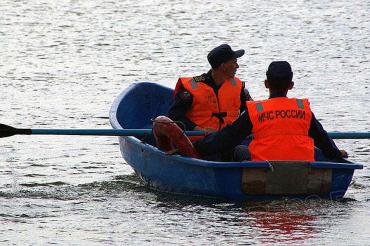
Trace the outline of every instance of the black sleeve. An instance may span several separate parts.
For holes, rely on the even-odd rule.
[[[187,130],[193,130],[196,125],[195,123],[194,123],[186,117],[186,114],[192,105],[193,99],[192,95],[181,85],[178,89],[174,99],[174,103],[171,106],[169,110],[168,115],[172,120],[177,122],[181,122],[182,123],[177,123],[182,129]]]
[[[314,145],[318,148],[323,151],[323,153],[327,158],[332,159],[341,159],[342,157],[340,150],[338,148],[334,142],[330,137],[321,124],[316,118],[314,114],[312,112],[312,117],[309,132],[309,136],[313,138],[314,140]]]
[[[242,113],[246,108],[246,101],[251,101],[253,100],[247,88],[245,88],[245,84],[246,83],[242,82],[242,87],[240,95],[240,100],[241,104],[240,109],[240,113]]]
[[[240,101],[241,103],[240,108],[240,112],[241,114],[244,110],[245,112],[246,107],[246,103],[247,99],[245,92],[245,84],[246,83],[242,82],[242,87],[240,95]]]
[[[236,146],[242,143],[242,142],[251,132],[252,128],[252,124],[247,111],[244,111],[237,120],[230,125],[228,125],[219,131],[206,136],[202,139],[198,140],[194,142],[194,146],[198,152],[202,156],[206,156],[211,155],[217,153],[229,151],[233,149]]]

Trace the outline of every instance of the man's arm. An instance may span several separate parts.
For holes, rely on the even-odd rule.
[[[245,88],[245,84],[246,83],[242,82],[242,87],[240,95],[240,101],[241,103],[240,108],[240,112],[241,114],[244,110],[245,112],[246,106],[246,101],[253,101],[252,97],[251,97],[249,92],[247,88]]]
[[[174,95],[174,102],[170,108],[168,113],[169,119],[170,117],[173,121],[177,121],[182,123],[177,123],[182,129],[187,130],[193,130],[196,125],[190,120],[186,117],[186,113],[190,108],[192,104],[193,100],[193,96],[181,85],[177,85],[175,97]]]
[[[338,148],[334,142],[329,136],[327,132],[326,132],[321,124],[316,118],[314,114],[312,112],[312,117],[309,132],[309,136],[313,138],[314,140],[314,145],[318,148],[323,151],[323,153],[327,158],[332,159],[341,159],[343,156],[343,154]]]
[[[248,112],[244,111],[239,117],[239,118],[230,125],[225,127],[219,131],[206,136],[203,138],[194,142],[194,146],[198,152],[202,156],[208,156],[213,154],[218,153],[224,152],[232,150],[235,146],[239,145],[251,132],[252,128],[252,124],[250,120]]]

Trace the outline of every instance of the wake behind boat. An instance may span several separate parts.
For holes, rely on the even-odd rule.
[[[310,162],[292,161],[269,161],[221,162],[209,161],[177,155],[169,155],[158,149],[152,134],[140,138],[129,136],[119,136],[120,148],[123,158],[134,170],[137,174],[150,188],[167,192],[204,196],[209,196],[233,200],[254,200],[269,199],[317,197],[331,199],[343,198],[349,186],[355,169],[363,169],[362,165],[349,162],[334,162],[330,160]],[[173,101],[172,89],[153,83],[143,82],[133,84],[123,91],[115,100],[110,111],[110,121],[113,129],[152,129],[152,119],[160,115],[166,115]]]

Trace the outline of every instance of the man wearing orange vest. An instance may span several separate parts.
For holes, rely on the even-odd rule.
[[[233,51],[230,46],[226,44],[222,44],[209,52],[207,58],[212,68],[210,71],[199,76],[179,78],[174,93],[174,103],[170,108],[168,116],[174,121],[179,122],[179,126],[187,130],[196,130],[203,131],[207,134],[219,130],[228,124],[231,124],[245,109],[245,102],[251,98],[243,83],[239,78],[235,77],[236,72],[239,67],[236,59],[244,55],[244,50],[239,50]],[[201,137],[192,137],[191,140],[199,139]]]
[[[315,146],[322,151],[325,157],[329,159],[339,159],[347,157],[347,153],[343,150],[339,150],[332,139],[328,135],[311,111],[308,99],[287,98],[287,94],[288,90],[292,89],[294,84],[292,80],[293,76],[290,64],[285,61],[275,61],[270,64],[266,73],[265,87],[269,89],[269,99],[260,101],[252,101],[246,103],[246,109],[234,123],[224,128],[220,131],[195,142],[194,145],[196,149],[203,157],[212,156],[212,154],[231,150],[242,142],[249,134],[253,134],[254,137],[249,146],[250,159],[255,161],[274,160],[289,160],[314,161],[314,148]],[[245,154],[236,153],[236,159],[234,153],[234,160],[240,161],[247,158],[239,158]],[[243,149],[247,150],[246,145]]]

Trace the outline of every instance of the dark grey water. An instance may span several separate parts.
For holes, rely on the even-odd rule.
[[[133,81],[153,81],[173,87],[179,75],[198,75],[208,70],[206,55],[211,48],[225,42],[229,43],[235,48],[244,48],[247,54],[239,60],[240,68],[237,75],[247,82],[253,98],[264,99],[267,92],[262,83],[267,65],[273,60],[287,59],[293,65],[295,88],[289,96],[310,97],[312,108],[328,131],[370,131],[370,36],[369,1],[219,1],[134,1],[102,0],[90,1],[2,0],[0,4],[0,81],[1,90],[0,122],[18,127],[31,128],[109,128],[108,112],[113,99]],[[292,245],[368,245],[370,241],[370,140],[337,140],[337,144],[348,151],[353,161],[363,163],[365,169],[357,171],[344,201],[281,201],[262,203],[233,204],[164,194],[153,192],[142,186],[130,167],[121,159],[116,137],[15,136],[0,139],[0,244],[39,245],[57,244],[72,245],[136,245],[140,244],[221,245],[251,244]]]

